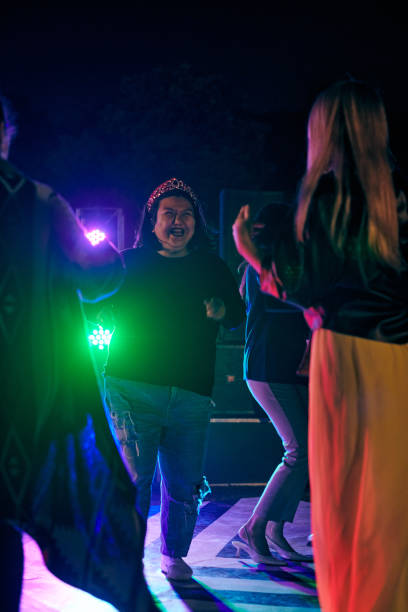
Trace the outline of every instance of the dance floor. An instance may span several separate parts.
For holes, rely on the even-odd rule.
[[[285,566],[270,567],[258,565],[249,558],[237,558],[231,542],[237,537],[237,530],[247,518],[256,502],[259,490],[253,487],[238,488],[229,486],[221,488],[215,487],[211,496],[207,497],[202,507],[187,561],[194,569],[194,578],[187,583],[169,583],[160,570],[160,554],[158,505],[153,502],[149,519],[146,539],[145,568],[146,579],[160,609],[173,612],[195,611],[200,612],[220,611],[259,612],[303,612],[311,609],[320,610],[317,597],[313,564],[288,562]],[[25,564],[21,612],[83,612],[107,612],[116,610],[112,606],[58,580],[44,567],[38,547],[28,536],[24,536]],[[301,501],[293,524],[287,524],[285,531],[287,538],[298,551],[310,555],[310,547],[306,545],[310,527],[309,515],[310,505],[307,501]]]

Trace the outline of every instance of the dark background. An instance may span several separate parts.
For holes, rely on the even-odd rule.
[[[91,7],[84,4],[78,8],[62,5],[57,10],[41,6],[2,9],[0,28],[1,44],[0,91],[10,100],[16,112],[19,131],[9,158],[32,177],[52,185],[76,207],[122,207],[125,212],[126,246],[130,246],[139,209],[155,186],[171,176],[180,176],[190,183],[203,199],[211,226],[217,227],[220,190],[233,189],[284,191],[293,198],[305,164],[306,119],[313,99],[327,85],[347,75],[368,81],[381,89],[389,115],[391,148],[404,170],[408,166],[406,74],[407,23],[397,11],[387,13],[371,5],[357,15],[355,7],[332,3],[323,12],[306,13],[290,2],[286,14],[247,3],[246,7],[220,5],[133,5],[132,9],[120,3]]]
[[[387,2],[387,12],[374,4],[326,2],[322,9],[313,11],[313,4],[286,2],[287,12],[275,11],[270,1],[268,10],[255,2],[231,5],[193,2],[189,5],[133,3],[132,8],[120,2],[90,5],[85,1],[79,6],[60,3],[56,9],[39,3],[0,6],[0,92],[10,100],[16,112],[18,131],[9,159],[35,179],[51,184],[76,208],[122,208],[125,216],[125,246],[131,246],[141,207],[155,186],[174,175],[190,183],[201,197],[212,228],[218,229],[220,192],[237,194],[237,190],[284,192],[286,199],[293,199],[305,165],[307,115],[315,96],[332,82],[350,76],[378,87],[383,95],[389,119],[391,149],[405,172],[408,168],[407,39],[408,24],[400,9]],[[214,395],[219,415],[263,416],[242,382],[242,354],[243,328],[219,337]],[[263,434],[269,437],[263,447],[280,454],[281,448],[255,422],[253,435],[245,423],[240,431],[212,430],[213,473],[230,483],[237,475],[249,482],[262,478],[257,460],[241,465],[252,434],[255,445]],[[232,209],[225,214],[225,236],[230,236]],[[220,456],[226,473],[219,475]],[[255,475],[245,472],[254,468]]]

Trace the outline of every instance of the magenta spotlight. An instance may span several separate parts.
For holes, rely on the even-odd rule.
[[[92,246],[95,246],[101,242],[106,239],[106,234],[102,231],[99,229],[93,229],[85,234],[87,239],[91,242]]]
[[[122,208],[111,208],[92,206],[93,207],[79,208],[76,209],[76,214],[83,226],[92,236],[95,231],[95,236],[99,235],[96,232],[98,228],[101,233],[105,234],[104,237],[114,244],[119,251],[125,249],[124,240],[124,214]],[[100,241],[99,236],[97,241]]]

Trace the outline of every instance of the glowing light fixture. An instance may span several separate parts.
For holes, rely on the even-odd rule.
[[[87,239],[91,242],[92,246],[95,246],[101,242],[106,239],[106,234],[102,231],[97,228],[90,231],[85,234]]]
[[[88,335],[88,339],[89,343],[92,348],[97,348],[100,350],[104,350],[109,344],[111,339],[112,333],[109,329],[104,329],[99,325],[94,329],[92,333]]]

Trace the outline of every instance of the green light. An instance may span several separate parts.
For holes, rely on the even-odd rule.
[[[112,332],[108,329],[104,330],[99,324],[98,329],[94,329],[92,333],[88,335],[88,339],[90,346],[98,347],[99,350],[104,350],[106,346],[108,346],[111,340]]]

